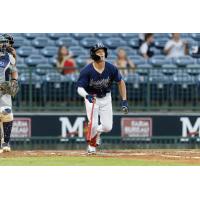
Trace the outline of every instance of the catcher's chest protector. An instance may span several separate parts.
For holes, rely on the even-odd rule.
[[[7,52],[4,56],[0,56],[0,83],[1,83],[7,80],[8,82],[9,78],[9,74],[7,72],[10,65],[10,60],[9,55]]]

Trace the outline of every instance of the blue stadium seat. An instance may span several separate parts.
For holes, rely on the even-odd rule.
[[[17,64],[24,64],[24,58],[17,56],[17,60],[16,58],[17,61]]]
[[[72,53],[73,57],[84,56],[89,55],[89,52],[80,46],[71,46],[70,48],[69,46],[69,51]]]
[[[150,68],[151,70],[153,66],[150,64],[139,64],[138,66],[137,64],[137,69],[136,70],[139,74],[144,75],[145,75],[149,74]]]
[[[55,45],[54,41],[49,39],[46,37],[37,37],[33,40],[32,41],[32,45],[37,48],[43,48],[47,46],[54,46]]]
[[[195,76],[199,74],[200,74],[200,64],[190,64],[186,66],[187,72],[187,73],[191,75],[195,75]]]
[[[95,37],[85,37],[87,38],[83,38],[80,42],[81,45],[85,48],[90,48],[98,42],[100,42],[99,39],[98,39]]]
[[[128,45],[134,48],[138,49],[139,47],[139,40],[134,38],[132,40],[131,38],[128,42]]]
[[[99,38],[104,39],[112,37],[119,37],[119,34],[117,33],[96,33],[95,35]]]
[[[64,45],[68,47],[71,46],[75,46],[79,45],[78,40],[77,42],[74,38],[70,37],[63,37],[59,38],[56,42],[56,45],[59,46],[60,46]]]
[[[21,70],[28,69],[26,64],[17,64],[16,67],[17,65],[18,73],[21,73],[20,69]]]
[[[44,47],[41,51],[42,55],[46,57],[52,57],[56,55],[57,55],[58,49],[58,47],[52,46],[48,46]]]
[[[162,66],[162,70],[163,74],[167,75],[171,75],[170,76],[174,74],[176,72],[178,67],[176,66],[178,65],[172,64],[163,64]]]
[[[192,33],[191,36],[194,40],[199,41],[200,41],[200,33]]]
[[[161,70],[152,70],[151,72],[150,70],[149,77],[149,81],[154,84],[164,83],[163,84],[169,83],[169,81],[168,77],[163,74]]]
[[[34,54],[39,54],[39,51],[33,47],[31,46],[22,46],[20,47],[16,50],[17,54],[18,55],[22,57],[27,57]]]
[[[168,38],[169,40],[170,34],[168,33],[154,33],[153,35],[155,39],[162,38]]]
[[[35,66],[39,64],[47,64],[48,62],[48,60],[42,56],[40,55],[33,55],[29,56],[29,57],[25,59],[25,63],[29,66]]]
[[[169,40],[170,39],[165,37],[163,38],[159,38],[155,39],[155,42],[154,43],[156,48],[161,49],[162,49],[166,46],[165,45]]]
[[[109,57],[105,60],[110,63],[115,64],[115,63],[117,56],[115,55],[110,56],[112,55],[108,56]]]
[[[118,47],[115,51],[116,55],[119,49],[124,49],[126,52],[128,56],[136,55],[137,54],[137,50],[132,48],[128,46],[120,46],[122,47]]]
[[[95,34],[93,33],[73,33],[71,34],[76,40],[80,40],[86,37],[94,37]]]
[[[177,71],[173,76],[173,81],[177,84],[195,84],[195,79],[194,77],[189,75],[186,71]],[[183,86],[184,88],[184,85]]]
[[[52,65],[50,64],[38,64],[36,67],[36,71],[35,71],[37,75],[43,76],[47,74],[47,73],[51,73],[52,69],[54,69]]]
[[[46,37],[46,33],[23,33],[23,36],[28,39],[32,39],[31,40],[37,37]]]
[[[197,61],[193,58],[189,56],[184,56],[182,57],[174,58],[174,63],[181,67],[185,67],[187,65],[191,64],[195,64],[196,62]]]
[[[119,34],[121,38],[127,41],[133,38],[136,39],[138,39],[138,33],[121,33]]]
[[[56,40],[62,37],[69,37],[72,35],[69,33],[47,33],[47,35],[50,39],[55,40]]]
[[[57,59],[57,55],[54,56],[49,58],[48,60],[48,64],[50,64],[54,66],[56,66]]]
[[[134,55],[136,56],[129,56],[129,60],[130,58],[135,65],[140,65],[147,64],[147,62],[143,57],[139,55]]]
[[[158,67],[163,65],[164,64],[172,64],[172,59],[170,58],[165,57],[167,56],[161,55],[155,55],[157,56],[152,56],[154,57],[150,58],[149,63],[150,63],[155,66],[157,67],[158,65]]]
[[[80,67],[84,67],[87,63],[87,60],[90,59],[89,55],[87,56],[80,56],[77,58],[76,59],[77,66],[80,68]]]
[[[14,37],[14,40],[15,42],[13,46],[15,47],[13,48],[17,48],[21,46],[26,46],[31,45],[31,42],[23,37],[17,36],[19,37]]]
[[[126,41],[125,41],[118,37],[114,38],[115,37],[113,37],[105,39],[104,44],[105,42],[105,45],[112,49],[114,49],[120,46],[122,46],[126,45]]]

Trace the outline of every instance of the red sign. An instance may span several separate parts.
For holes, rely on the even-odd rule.
[[[152,134],[152,119],[150,118],[143,118],[137,117],[139,118],[122,118],[121,121],[121,133],[122,137],[150,137]]]
[[[15,118],[13,122],[12,133],[11,132],[11,137],[31,137],[31,118]]]

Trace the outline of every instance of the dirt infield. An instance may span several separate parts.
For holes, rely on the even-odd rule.
[[[160,161],[171,161],[184,162],[184,163],[200,165],[200,150],[104,150],[100,151],[95,155],[92,156],[98,158],[116,158],[130,160],[137,160]],[[0,158],[9,158],[26,157],[30,157],[28,158],[35,157],[88,157],[88,155],[83,151],[72,150],[72,151],[67,150],[65,151],[14,151],[7,153],[2,153],[0,154]]]

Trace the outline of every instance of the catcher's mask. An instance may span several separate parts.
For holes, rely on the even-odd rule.
[[[4,54],[6,53],[6,48],[7,50],[8,44],[9,44],[7,39],[2,35],[0,35],[0,52]]]
[[[14,38],[9,34],[3,34],[2,36],[6,38],[7,39],[10,46],[13,47],[14,42]]]
[[[96,44],[90,49],[90,54],[91,58],[95,61],[98,61],[102,58],[100,56],[96,55],[96,51],[100,49],[103,49],[105,53],[105,58],[107,58],[107,49],[104,45],[104,44],[100,42]]]

